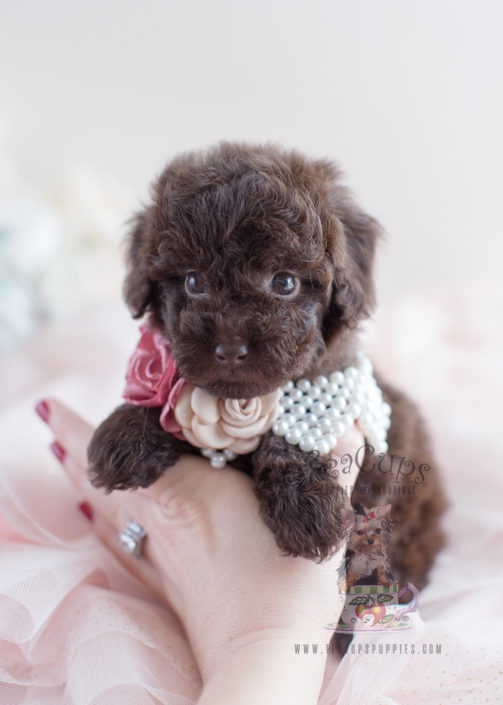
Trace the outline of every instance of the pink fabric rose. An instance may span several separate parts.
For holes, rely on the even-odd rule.
[[[140,328],[142,335],[135,351],[130,359],[126,375],[126,384],[123,395],[126,401],[135,405],[151,407],[163,407],[160,419],[161,426],[166,430],[182,438],[180,425],[175,421],[172,412],[178,397],[185,383],[185,379],[179,377],[171,352],[171,345],[158,330],[145,323]]]
[[[227,448],[239,454],[251,452],[258,446],[262,435],[269,430],[278,414],[278,408],[281,390],[277,390],[267,395],[250,399],[218,399],[199,387],[187,383],[182,390],[174,409],[175,420],[179,423],[186,439],[194,446],[218,449]]]

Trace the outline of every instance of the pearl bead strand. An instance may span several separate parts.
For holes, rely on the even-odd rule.
[[[343,371],[335,371],[327,376],[319,375],[312,381],[305,379],[287,382],[282,388],[283,395],[280,401],[280,412],[272,428],[275,435],[283,436],[290,445],[298,445],[304,451],[316,451],[325,456],[335,448],[339,439],[356,420],[370,445],[374,447],[376,453],[385,453],[388,449],[386,438],[390,422],[391,406],[382,399],[382,393],[375,380],[371,361],[365,356],[359,353],[355,361]]]
[[[355,362],[343,371],[334,371],[327,376],[319,375],[312,382],[307,379],[301,379],[296,382],[290,381],[283,386],[277,417],[272,427],[273,434],[284,437],[290,445],[298,445],[304,452],[316,451],[323,455],[330,453],[337,445],[338,440],[356,420],[369,444],[373,446],[376,453],[384,453],[388,450],[387,431],[390,425],[391,406],[383,400],[381,391],[373,375],[372,362],[364,354],[358,353]],[[229,449],[201,448],[201,453],[210,460],[211,465],[216,468],[224,468],[227,462],[235,459],[238,455]]]
[[[217,450],[213,448],[201,448],[201,454],[205,457],[209,459],[212,466],[216,468],[222,468],[226,466],[227,462],[234,460],[237,456],[237,454],[229,449],[230,448],[225,448],[221,450]]]

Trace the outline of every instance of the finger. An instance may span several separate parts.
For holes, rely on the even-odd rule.
[[[100,539],[127,570],[145,584],[158,596],[164,600],[166,596],[163,586],[163,582],[158,571],[153,565],[150,559],[149,537],[147,536],[143,543],[141,553],[139,557],[126,553],[121,547],[119,540],[119,533],[116,527],[108,521],[104,515],[99,512],[94,512],[92,522],[93,528]]]
[[[141,509],[137,506],[144,503],[142,499],[132,500],[133,492],[114,492],[107,495],[103,490],[96,488],[90,483],[87,473],[87,448],[94,430],[91,425],[70,409],[56,399],[50,399],[45,402],[49,408],[48,423],[55,434],[57,443],[55,449],[53,444],[52,448],[62,465],[68,477],[80,495],[87,500],[96,511],[100,513],[113,525],[119,528],[119,514],[122,509],[133,516],[137,521],[142,521],[148,513],[143,505]]]
[[[174,466],[169,467],[158,480],[148,488],[139,488],[137,492],[143,496],[165,502],[169,495],[177,496],[181,494],[193,496],[207,496],[208,491],[215,477],[237,472],[232,468],[228,467],[218,469],[213,467],[207,459],[197,455],[182,455]]]
[[[47,422],[61,446],[65,449],[66,453],[72,456],[76,462],[80,463],[83,467],[87,467],[87,448],[94,430],[92,426],[70,409],[56,399],[49,399],[46,403],[49,409]]]
[[[158,592],[160,588],[160,578],[148,575],[152,571],[163,575],[163,583],[166,591],[172,598],[172,603],[179,602],[174,587],[168,579],[163,568],[170,559],[168,554],[176,543],[180,528],[184,526],[198,526],[203,516],[207,519],[204,509],[207,499],[197,500],[190,494],[191,490],[184,485],[183,470],[187,468],[182,464],[181,473],[176,466],[168,469],[168,477],[172,472],[180,486],[178,490],[165,490],[166,496],[163,501],[157,501],[155,496],[150,496],[137,490],[123,491],[115,491],[109,494],[91,484],[87,476],[86,468],[71,455],[63,454],[60,461],[69,479],[79,494],[90,505],[93,515],[99,518],[93,523],[106,544],[127,567],[137,568],[136,558],[127,556],[120,547],[117,537],[131,519],[137,522],[148,532],[144,544],[144,555],[151,566],[143,568],[150,585]]]

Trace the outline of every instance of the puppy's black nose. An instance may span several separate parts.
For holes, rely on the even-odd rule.
[[[374,539],[368,539],[368,544],[372,545],[374,543]]]
[[[242,343],[219,343],[215,349],[215,357],[220,364],[227,367],[236,367],[243,364],[248,356],[248,349],[246,345]]]

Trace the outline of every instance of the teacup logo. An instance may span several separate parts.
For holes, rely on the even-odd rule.
[[[397,630],[410,628],[408,613],[416,612],[418,592],[411,583],[400,589],[393,577],[387,555],[387,551],[391,538],[391,505],[378,506],[367,509],[361,505],[355,505],[355,512],[350,512],[347,521],[349,532],[346,560],[346,572],[340,582],[339,591],[339,600],[344,603],[338,623],[328,625],[329,628],[346,633],[356,631]],[[401,604],[400,600],[406,598],[408,593],[412,598],[409,602]]]

